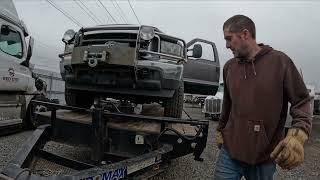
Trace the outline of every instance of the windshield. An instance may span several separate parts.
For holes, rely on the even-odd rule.
[[[0,41],[0,50],[10,55],[18,58],[22,58],[23,53],[22,50],[22,40],[20,35],[19,32],[11,29],[6,26],[2,26],[1,28]]]

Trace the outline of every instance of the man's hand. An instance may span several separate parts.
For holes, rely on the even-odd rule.
[[[216,137],[215,137],[218,148],[221,149],[221,148],[223,144],[223,140],[222,133],[219,131],[216,132]]]
[[[293,128],[295,129],[289,129],[286,138],[285,138],[279,143],[271,154],[270,156],[272,160],[274,160],[282,169],[286,169],[289,170],[294,168],[298,166],[303,163],[304,159],[304,147],[303,147],[305,142],[308,138],[307,134],[302,130]]]

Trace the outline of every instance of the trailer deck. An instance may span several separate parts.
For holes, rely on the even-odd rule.
[[[161,128],[161,123],[155,121],[135,120],[137,121],[127,120],[122,120],[110,118],[108,121],[107,127],[113,129],[132,131],[133,131],[156,134],[160,132]],[[59,120],[68,121],[82,124],[91,125],[92,123],[92,117],[89,113],[85,112],[77,112],[70,110],[58,110],[56,113],[56,118]],[[172,128],[176,130],[180,133],[184,135],[191,136],[195,136],[197,133],[195,126],[193,125],[175,122],[173,123],[168,123],[167,126]],[[37,117],[40,119],[46,120],[48,121],[51,117],[51,112],[41,112],[37,114],[42,117]],[[174,132],[165,132],[167,133],[171,133],[172,134]]]
[[[205,120],[196,120],[126,114],[122,113],[113,113],[106,110],[101,105],[97,105],[92,109],[86,109],[38,101],[33,100],[32,104],[46,106],[50,112],[34,113],[33,118],[42,124],[46,122],[50,124],[39,126],[21,148],[16,155],[0,173],[0,178],[9,179],[15,178],[24,179],[93,179],[126,179],[139,176],[142,174],[152,174],[156,175],[157,170],[165,164],[178,157],[193,153],[196,160],[201,160],[200,156],[206,146],[209,122]],[[81,144],[90,148],[90,156],[85,161],[71,157],[66,157],[57,153],[46,151],[45,145],[50,141],[68,144],[77,147]],[[60,170],[52,173],[49,169]]]

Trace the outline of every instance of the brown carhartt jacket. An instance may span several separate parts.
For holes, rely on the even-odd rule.
[[[222,132],[224,142],[224,146],[230,154],[232,158],[250,164],[255,164],[270,161],[269,155],[284,136],[284,127],[287,115],[289,101],[291,104],[290,113],[293,118],[292,127],[302,129],[309,135],[311,126],[310,97],[302,78],[291,59],[284,53],[277,51],[266,45],[260,44],[261,49],[255,57],[251,60],[233,58],[226,63],[223,70],[224,92],[223,107],[217,130]]]

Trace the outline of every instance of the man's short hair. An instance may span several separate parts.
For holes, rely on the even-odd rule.
[[[245,29],[247,29],[251,34],[253,39],[257,38],[256,37],[256,34],[255,25],[253,21],[248,17],[243,15],[237,15],[233,16],[226,21],[225,22],[223,25],[223,30],[227,28],[229,28],[229,31],[235,33],[240,32]]]

